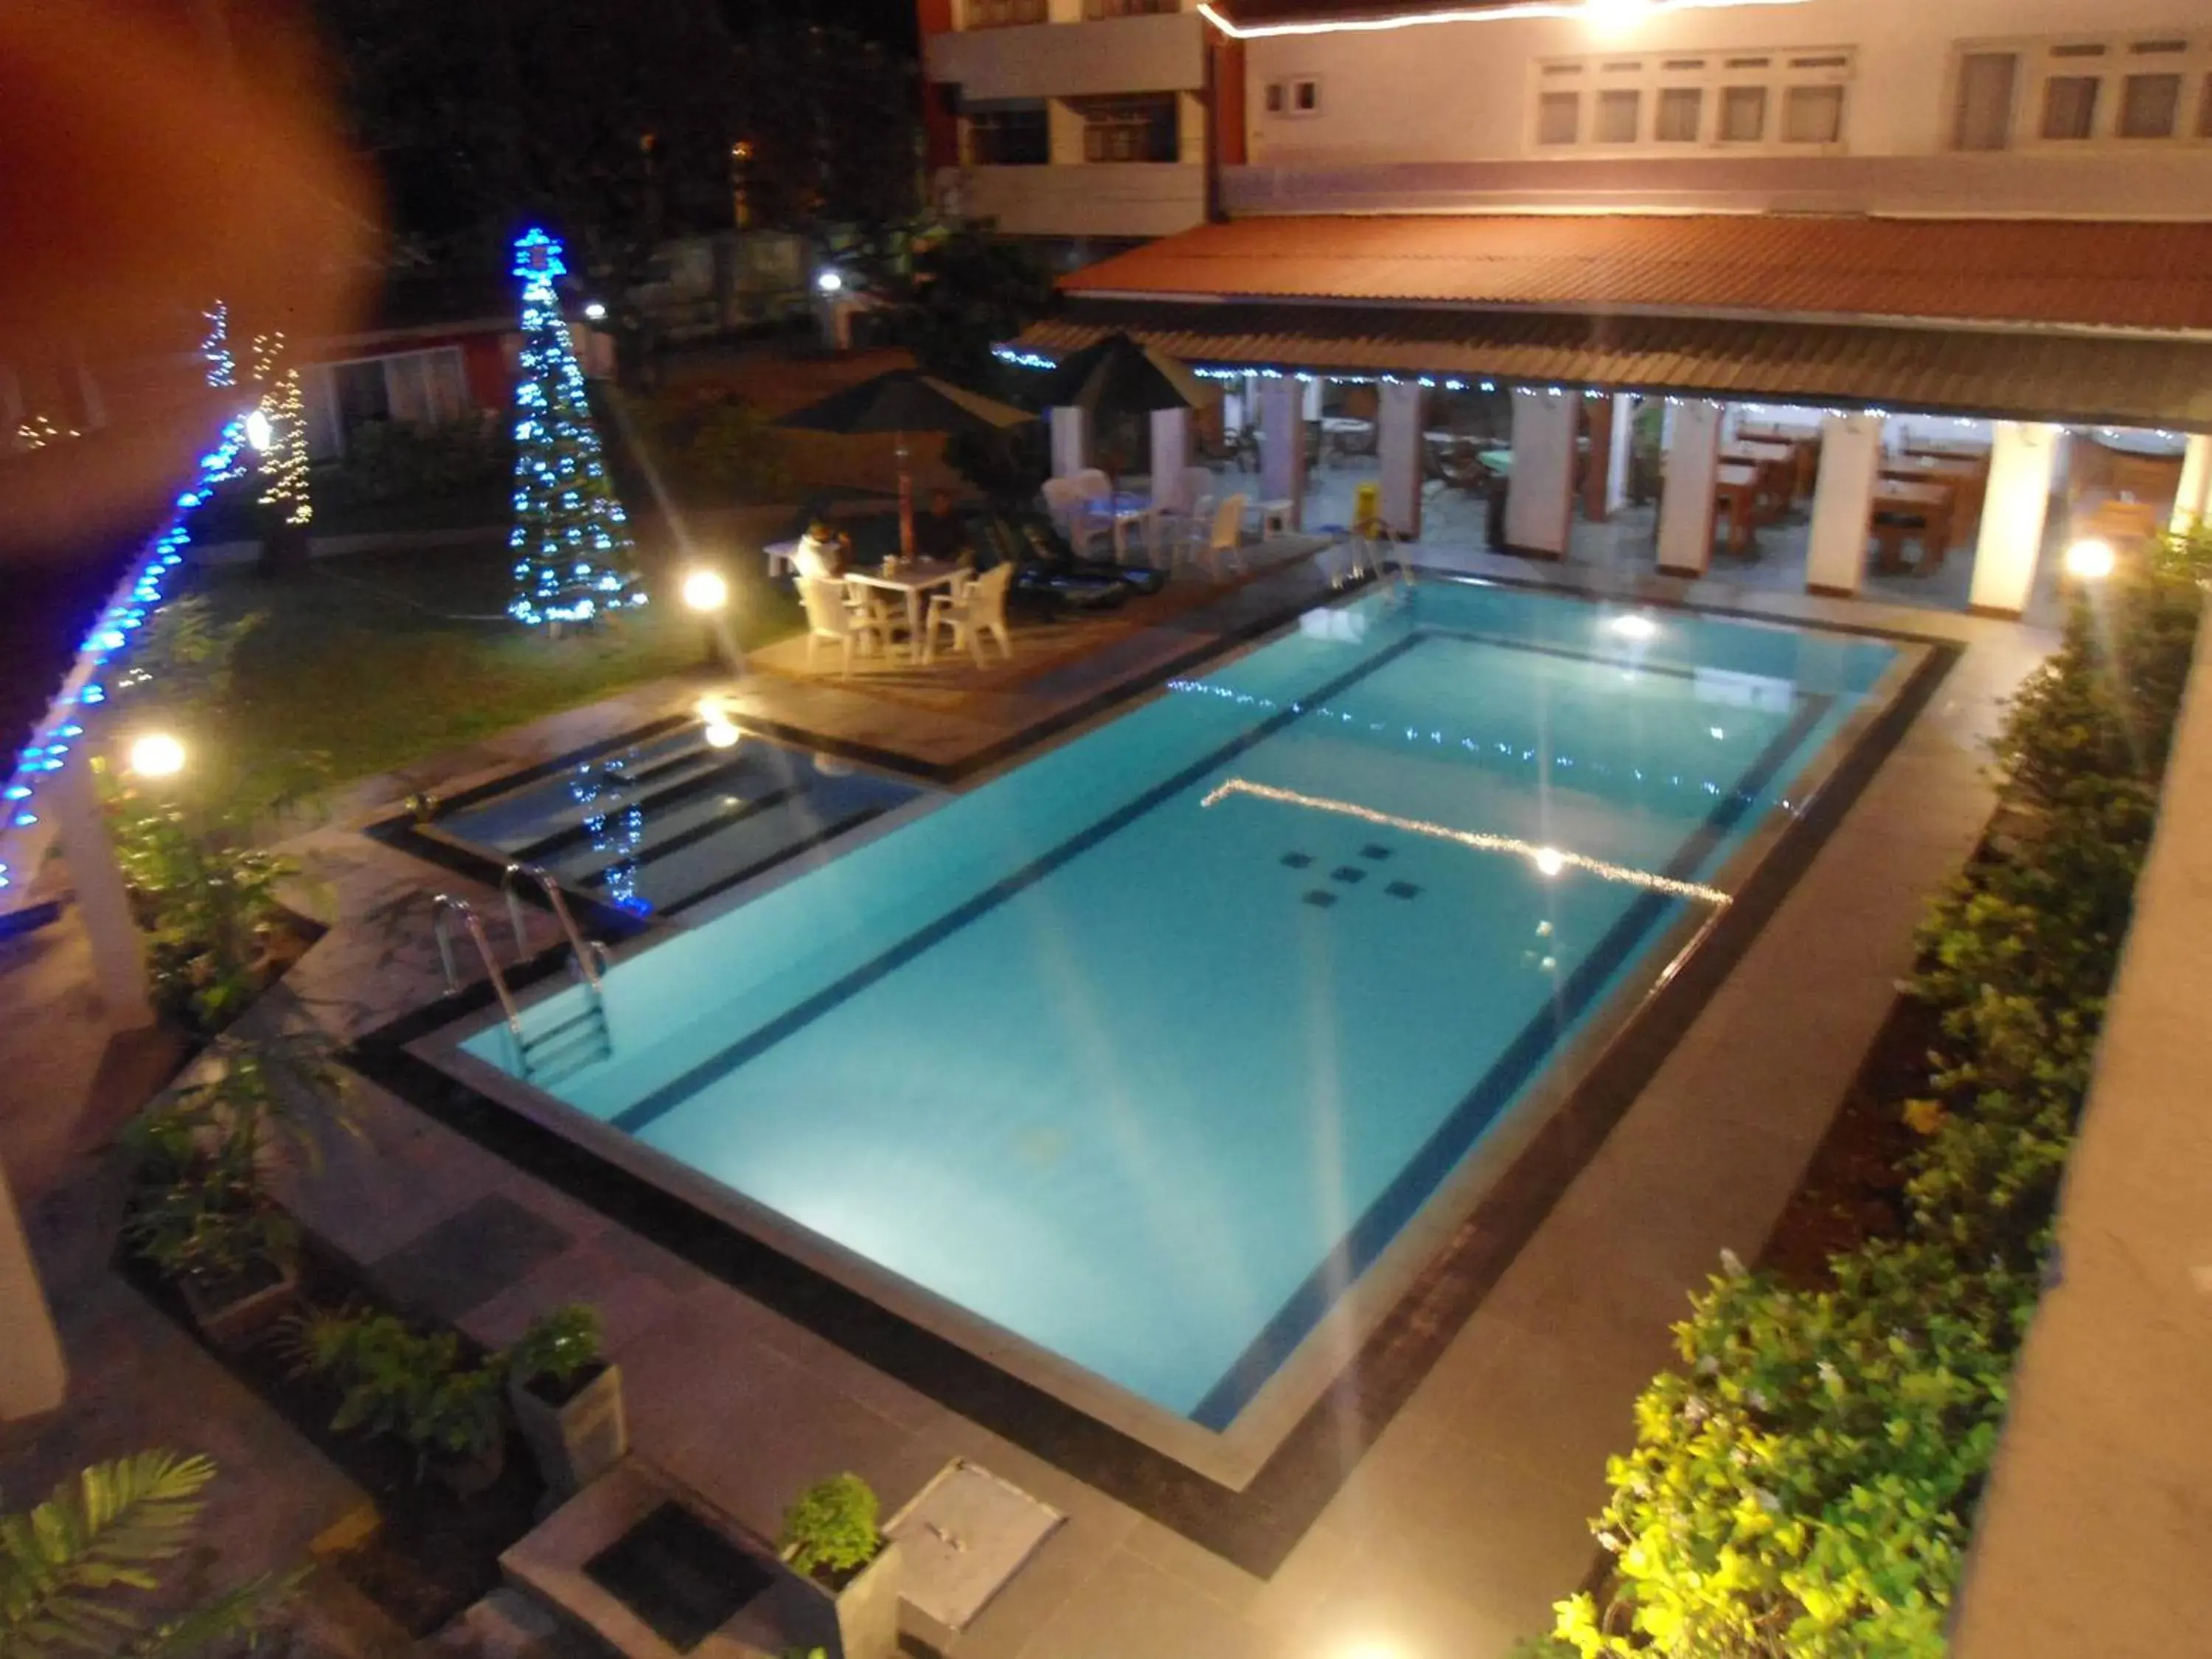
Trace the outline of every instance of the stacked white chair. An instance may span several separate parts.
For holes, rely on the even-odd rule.
[[[885,647],[888,633],[880,618],[850,603],[846,585],[839,580],[799,577],[795,583],[807,620],[807,668],[812,671],[821,641],[836,641],[842,651],[843,674],[850,676],[856,651]]]

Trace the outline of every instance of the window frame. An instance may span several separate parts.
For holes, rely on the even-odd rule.
[[[1534,60],[1524,126],[1524,149],[1537,155],[1631,154],[1665,156],[1723,154],[1832,155],[1849,153],[1857,52],[1848,45],[1789,47],[1685,48],[1541,58]],[[1785,139],[1784,118],[1793,90],[1810,87],[1838,88],[1837,137],[1832,140]],[[1757,88],[1763,96],[1762,127],[1757,138],[1723,138],[1723,113],[1731,88]],[[1635,136],[1626,140],[1601,136],[1606,94],[1630,93],[1638,95]],[[1574,137],[1546,140],[1545,100],[1577,96],[1577,121]],[[1694,131],[1688,137],[1662,137],[1662,110],[1679,110],[1684,96],[1694,100]]]
[[[1080,123],[1083,144],[1082,163],[1085,165],[1158,166],[1182,162],[1182,95],[1172,91],[1125,94],[1068,100]],[[1119,131],[1157,131],[1157,113],[1139,117],[1133,113],[1116,118],[1110,112],[1116,105],[1129,112],[1142,107],[1151,112],[1165,111],[1165,155],[1119,156],[1095,153],[1109,146],[1094,143],[1094,140]]]
[[[1041,26],[1050,21],[1049,0],[962,0],[960,28],[963,31],[981,31],[998,28]]]
[[[1313,119],[1323,113],[1322,77],[1316,74],[1296,72],[1271,77],[1263,85],[1261,105],[1262,113],[1271,118]],[[1297,100],[1301,89],[1310,92],[1313,102],[1302,107]]]
[[[2185,27],[2140,27],[2101,33],[2086,32],[1970,39],[1954,41],[1946,80],[1945,151],[1950,154],[2066,153],[2119,149],[2135,153],[2160,147],[2201,148],[2212,143],[2212,28],[2198,25]],[[1995,149],[1961,149],[1955,142],[1967,59],[1982,54],[2010,55],[2015,59],[2013,99],[2005,143]],[[2172,131],[2165,135],[2130,136],[2124,131],[2131,78],[2176,75],[2180,83]],[[2051,82],[2075,77],[2097,83],[2087,137],[2045,137]]]

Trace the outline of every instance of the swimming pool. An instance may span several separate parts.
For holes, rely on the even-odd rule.
[[[1479,1148],[1546,1090],[1554,1062],[1650,985],[1691,924],[1728,903],[1752,842],[1792,811],[1839,736],[1895,685],[1900,652],[1883,641],[1670,612],[1639,613],[1492,586],[1431,583],[1312,613],[1294,630],[718,917],[619,961],[605,981],[612,1056],[547,1085],[569,1113],[810,1246],[998,1362],[1103,1380],[1109,1392],[1209,1433],[1226,1431]],[[509,1034],[495,1024],[462,1044],[478,1062],[516,1071]],[[574,988],[525,1011],[533,1030],[577,1014]]]

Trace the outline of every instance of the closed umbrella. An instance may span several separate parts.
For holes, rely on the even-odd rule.
[[[896,370],[880,374],[781,417],[775,424],[784,428],[848,434],[892,433],[896,438],[901,553],[910,557],[913,550],[912,489],[905,438],[909,431],[948,434],[999,432],[1035,418],[1034,415],[914,370]]]

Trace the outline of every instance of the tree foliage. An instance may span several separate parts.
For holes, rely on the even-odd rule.
[[[204,1505],[201,1495],[216,1473],[210,1459],[156,1450],[88,1467],[27,1512],[0,1515],[0,1651],[12,1659],[180,1659],[247,1640],[261,1631],[297,1580],[258,1578],[179,1612],[161,1613],[162,1569],[190,1547]]]
[[[1905,1235],[1832,1257],[1826,1285],[1797,1287],[1729,1262],[1675,1331],[1683,1368],[1660,1376],[1638,1401],[1636,1448],[1608,1466],[1613,1496],[1595,1528],[1615,1560],[1611,1595],[1562,1601],[1555,1636],[1583,1655],[1718,1659],[1935,1659],[2008,1400],[2008,1377],[2041,1287],[2060,1182],[2091,1074],[2094,1048],[2154,824],[2165,760],[2193,653],[2212,537],[2172,538],[2075,607],[2062,647],[2019,690],[1995,745],[2002,836],[1931,906],[1911,991],[1938,1014],[1942,1035],[1923,1096],[1904,1105],[1922,1139],[1909,1161]]]

